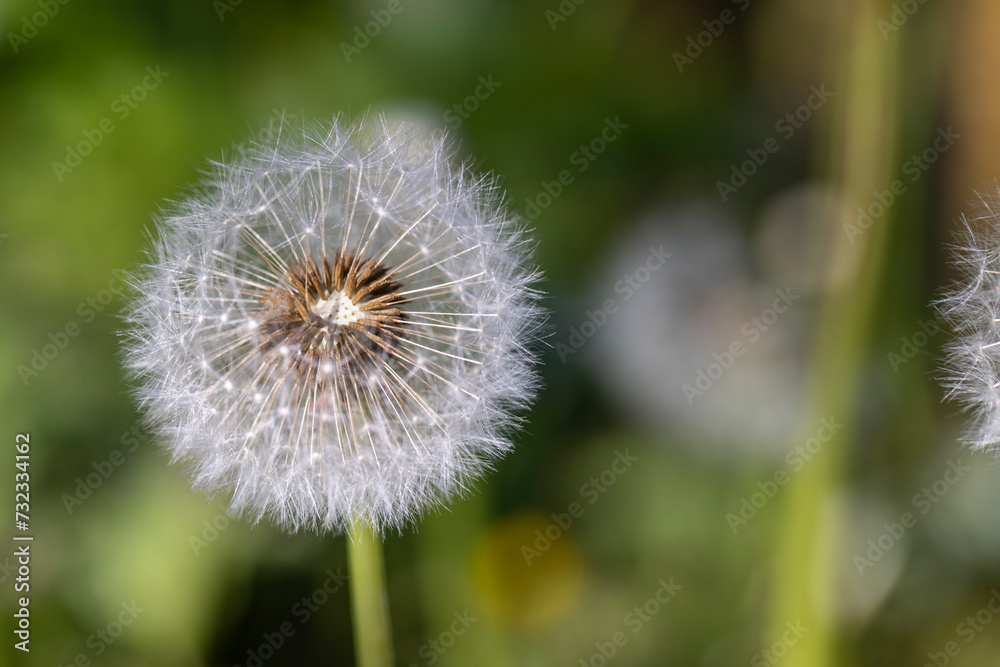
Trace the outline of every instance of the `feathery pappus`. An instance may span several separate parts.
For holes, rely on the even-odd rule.
[[[344,531],[353,520],[367,523],[377,531],[400,526],[463,490],[512,446],[509,436],[537,389],[534,346],[543,319],[530,243],[493,179],[475,175],[455,164],[444,137],[433,137],[413,126],[392,126],[383,118],[366,118],[357,123],[299,124],[286,122],[213,166],[199,190],[161,219],[147,261],[132,280],[135,294],[126,313],[125,358],[142,410],[168,444],[174,459],[187,462],[196,488],[232,493],[231,510],[258,519],[266,515],[288,530]]]
[[[958,399],[974,418],[963,439],[975,449],[996,449],[1000,443],[1000,185],[990,193],[981,195],[976,213],[963,219],[964,228],[955,249],[955,262],[962,275],[937,306],[941,317],[952,325],[957,336],[946,347],[943,381],[948,391],[948,397]]]

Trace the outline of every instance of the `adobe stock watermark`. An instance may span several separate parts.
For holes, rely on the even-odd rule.
[[[867,550],[862,554],[855,554],[852,560],[859,575],[863,577],[868,569],[872,568],[897,544],[901,541],[909,529],[916,525],[920,517],[929,513],[938,502],[947,495],[951,488],[964,478],[965,474],[972,468],[962,464],[959,457],[948,462],[946,470],[941,477],[914,495],[911,500],[912,511],[903,512],[897,521],[883,523],[883,532],[867,542]]]
[[[95,128],[82,130],[83,138],[74,145],[66,145],[66,154],[63,162],[53,161],[51,165],[55,176],[59,182],[81,164],[83,159],[91,154],[96,147],[102,143],[106,136],[114,132],[116,128],[115,120],[109,116],[100,120]],[[154,67],[150,66],[145,67],[146,74],[138,84],[112,101],[110,108],[112,114],[119,122],[125,120],[150,93],[157,88],[170,73],[162,71],[159,64]]]
[[[423,665],[430,666],[435,664],[450,648],[454,646],[458,638],[462,637],[478,619],[472,616],[468,609],[461,613],[453,612],[453,621],[447,629],[439,633],[437,637],[426,642],[418,648],[418,656],[424,660]],[[411,663],[408,667],[420,667],[419,663]]]
[[[479,109],[480,105],[489,98],[502,83],[494,80],[492,73],[485,77],[481,75],[478,79],[478,84],[472,94],[464,98],[461,102],[453,104],[451,108],[443,114],[443,119],[451,129],[456,130],[461,127],[463,121],[468,119],[472,113]]]
[[[64,5],[68,4],[71,0],[39,0],[36,4],[40,10],[22,18],[19,32],[9,32],[7,36],[15,54],[19,52],[20,48],[37,35],[40,29],[44,28],[52,18],[56,16]]]
[[[552,522],[543,530],[535,529],[535,543],[522,545],[520,551],[529,567],[546,552],[585,514],[587,507],[594,504],[638,461],[638,457],[632,456],[626,448],[624,451],[616,450],[615,458],[607,468],[580,486],[579,495],[584,502],[575,501],[569,504],[564,513],[551,513]]]
[[[134,598],[131,602],[122,602],[120,613],[102,628],[96,629],[86,640],[85,645],[89,651],[83,651],[77,654],[73,659],[66,663],[66,667],[91,667],[94,658],[100,658],[113,646],[124,633],[126,629],[133,625],[140,615],[145,612],[145,608],[139,606]],[[64,667],[61,663],[58,667]]]
[[[941,155],[948,151],[961,136],[953,131],[952,126],[945,128],[939,128],[936,137],[930,146],[920,153],[912,156],[902,165],[901,170],[904,178],[895,178],[885,190],[877,190],[873,192],[873,200],[866,206],[858,206],[856,222],[847,222],[842,226],[849,241],[853,243],[883,217],[898,199],[907,192],[908,185],[916,182],[940,159]]]
[[[225,20],[225,15],[235,10],[236,7],[242,4],[243,0],[213,0],[212,5],[216,12],[219,20],[221,22]]]
[[[771,156],[779,152],[782,146],[781,140],[789,141],[804,127],[835,93],[827,90],[825,83],[818,86],[810,86],[810,93],[805,102],[792,111],[787,113],[774,124],[774,129],[778,136],[769,136],[759,147],[745,150],[748,159],[740,163],[731,165],[729,178],[725,181],[720,180],[716,181],[716,188],[723,202],[727,202],[730,196],[737,193],[758,171],[766,165]]]
[[[955,626],[955,633],[961,641],[951,640],[945,643],[941,651],[931,651],[927,653],[928,661],[924,663],[922,667],[946,667],[951,664],[953,659],[959,656],[963,647],[970,644],[991,625],[993,621],[1000,613],[1000,591],[993,587],[990,592],[990,596],[985,605],[978,610],[974,615],[969,615]]]
[[[264,145],[277,142],[289,121],[296,117],[281,108],[272,108],[270,115],[267,118],[266,124],[260,129],[255,142]]]
[[[809,630],[799,619],[794,622],[788,621],[785,625],[785,629],[780,638],[753,656],[750,661],[751,667],[768,667],[778,664],[788,652],[790,648],[796,645]]]
[[[705,368],[698,369],[693,384],[683,384],[682,390],[689,405],[693,405],[696,399],[704,395],[735,364],[737,359],[744,355],[777,321],[801,296],[792,293],[791,288],[775,290],[776,297],[771,306],[742,324],[740,331],[743,338],[732,342],[724,352],[713,353],[713,361]]]
[[[125,274],[119,270],[113,270],[112,277],[106,287],[100,290],[97,294],[82,301],[76,307],[75,312],[80,320],[70,320],[60,329],[47,335],[49,342],[42,345],[40,349],[32,348],[28,364],[18,364],[17,371],[24,385],[28,386],[31,380],[36,377],[47,368],[82,330],[81,323],[88,326],[111,303],[116,293],[120,293],[124,287],[122,280]]]
[[[4,560],[0,565],[0,584],[5,583],[16,575],[18,574],[18,562],[11,562],[11,556],[9,553],[4,556]]]
[[[621,295],[620,303],[615,297],[607,297],[595,311],[587,310],[585,319],[577,326],[570,326],[567,342],[557,342],[555,348],[561,360],[564,364],[568,357],[574,354],[606,324],[610,317],[618,312],[621,305],[627,302],[649,281],[653,274],[663,266],[672,254],[664,251],[662,243],[659,247],[650,246],[645,260],[631,272],[618,279],[613,288],[615,295]]]
[[[568,157],[577,174],[585,172],[594,161],[606,150],[608,146],[619,138],[628,125],[620,121],[620,117],[616,116],[614,120],[606,116],[604,126],[596,137],[586,144],[581,145]],[[542,190],[533,198],[526,198],[523,216],[529,220],[534,221],[564,192],[564,188],[570,186],[575,180],[575,174],[569,169],[561,170],[554,181],[542,182]]]
[[[348,576],[342,572],[342,568],[338,568],[336,572],[327,569],[325,573],[327,576],[323,583],[309,595],[303,597],[291,607],[290,612],[295,621],[287,620],[278,625],[274,631],[262,633],[260,644],[246,650],[246,661],[233,667],[261,667],[277,653],[297,632],[303,626],[324,606],[328,603],[332,596],[341,591],[348,581]]]
[[[887,41],[892,34],[899,31],[909,20],[928,0],[904,0],[902,3],[894,3],[888,19],[879,19],[876,24],[884,40]]]
[[[909,336],[901,336],[901,346],[897,352],[889,352],[887,356],[888,362],[893,371],[898,373],[901,367],[907,364],[923,349],[929,344],[932,338],[941,332],[941,322],[936,319],[918,321],[919,328]]]
[[[659,586],[650,597],[641,604],[637,605],[623,617],[621,624],[623,628],[616,631],[605,640],[594,642],[595,651],[588,656],[579,660],[578,667],[605,667],[618,654],[621,649],[627,646],[632,638],[640,633],[677,595],[684,588],[671,577],[667,580],[661,579],[657,582]]]
[[[739,15],[730,7],[722,10],[716,19],[704,20],[701,24],[706,28],[694,35],[689,35],[686,40],[686,47],[683,52],[674,51],[672,57],[679,73],[683,74],[685,68],[695,62],[723,33],[728,25],[733,24]],[[729,0],[740,13],[745,12],[751,4],[751,0]]]
[[[560,0],[555,9],[547,9],[544,14],[547,21],[552,31],[556,30],[560,23],[567,21],[569,17],[573,15],[578,7],[583,4],[586,0]]]
[[[784,458],[785,466],[775,471],[770,479],[756,482],[758,490],[747,496],[741,497],[736,511],[727,513],[724,518],[735,536],[740,528],[745,526],[779,493],[780,489],[788,484],[793,474],[800,472],[812,459],[816,457],[843,427],[833,416],[820,419],[820,426],[814,435],[801,444],[797,445],[787,452]]]
[[[136,422],[130,429],[122,433],[118,441],[123,449],[113,449],[104,460],[90,462],[93,470],[85,476],[75,478],[76,485],[71,493],[62,493],[61,500],[70,516],[105,483],[125,462],[128,456],[138,450],[141,445],[149,440],[152,434],[142,426],[141,422]]]
[[[302,598],[292,606],[290,612],[297,622],[299,627],[305,625],[323,606],[327,604],[331,597],[342,589],[348,581],[348,576],[342,572],[342,568],[338,568],[336,572],[326,570],[327,576],[322,585],[318,587],[309,595]],[[247,649],[246,667],[260,667],[268,660],[272,658],[285,642],[296,634],[298,627],[291,621],[285,621],[278,626],[275,632],[263,633],[261,643],[254,649]]]
[[[384,9],[374,9],[369,12],[372,19],[354,28],[354,37],[351,42],[341,41],[339,46],[348,64],[375,40],[379,37],[384,29],[388,27],[395,17],[401,13],[412,0],[406,0],[406,4],[401,0],[388,0]]]
[[[200,555],[209,546],[216,541],[219,537],[231,524],[230,518],[225,511],[219,511],[215,516],[210,519],[204,519],[201,524],[201,531],[197,534],[190,534],[188,538],[188,543],[196,557]]]

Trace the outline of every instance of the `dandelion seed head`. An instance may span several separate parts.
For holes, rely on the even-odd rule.
[[[258,520],[266,515],[288,530],[343,531],[352,520],[365,521],[377,530],[400,526],[466,489],[511,447],[510,433],[538,386],[533,347],[542,318],[529,242],[494,182],[455,166],[443,137],[430,140],[418,129],[375,118],[349,124],[285,125],[214,165],[198,193],[178,203],[160,221],[147,262],[132,280],[135,294],[126,315],[125,358],[144,414],[167,442],[174,459],[186,462],[198,489],[232,494],[232,510]]]
[[[954,249],[955,262],[961,276],[937,305],[939,316],[953,327],[956,336],[945,348],[946,356],[943,366],[943,381],[949,398],[957,399],[973,418],[963,440],[973,448],[996,450],[1000,445],[1000,186],[995,186],[990,192],[981,195],[974,212],[963,218],[963,226]]]

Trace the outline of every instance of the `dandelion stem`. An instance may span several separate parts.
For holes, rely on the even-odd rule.
[[[357,521],[351,527],[347,544],[354,640],[356,649],[356,664],[360,667],[392,667],[393,656],[390,619],[385,581],[382,542],[363,522]]]

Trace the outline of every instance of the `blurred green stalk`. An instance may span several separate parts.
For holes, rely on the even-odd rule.
[[[382,541],[362,522],[358,521],[350,529],[347,544],[350,588],[356,659],[358,667],[391,667],[393,659],[391,628],[385,580]]]
[[[876,193],[889,187],[896,135],[896,108],[900,38],[884,41],[877,27],[878,20],[887,17],[891,9],[885,0],[853,0],[830,5],[833,61],[838,69],[833,92],[833,114],[826,149],[826,172],[842,198],[845,217],[831,216],[833,228],[828,230],[829,257],[826,296],[819,319],[809,379],[809,406],[803,413],[804,420],[794,444],[800,444],[816,434],[822,418],[831,418],[844,425],[818,456],[794,478],[783,499],[783,515],[774,552],[773,588],[765,639],[767,645],[783,636],[789,622],[809,629],[781,662],[788,667],[826,667],[837,663],[837,596],[842,516],[837,501],[849,447],[855,436],[853,414],[859,405],[859,378],[868,331],[882,273],[891,214],[889,210],[853,240],[845,232],[844,223],[856,224],[858,207],[867,207]]]

